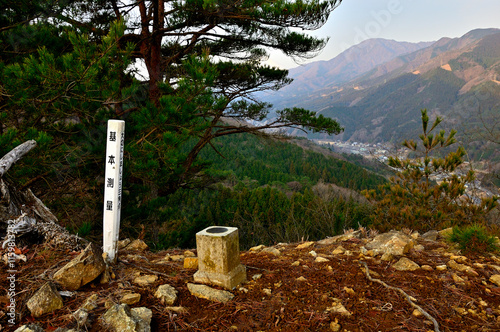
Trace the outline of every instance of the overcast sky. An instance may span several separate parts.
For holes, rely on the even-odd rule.
[[[331,13],[328,23],[319,30],[315,31],[313,35],[330,38],[328,44],[321,54],[310,61],[329,60],[337,55],[347,48],[367,39],[374,38],[381,38],[412,42],[429,41],[435,41],[443,37],[459,37],[476,28],[500,28],[500,0],[494,0],[354,0],[345,0]],[[291,68],[299,66],[294,61],[280,54],[273,54],[267,63],[284,68]]]

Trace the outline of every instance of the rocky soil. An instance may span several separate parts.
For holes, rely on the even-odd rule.
[[[231,291],[194,284],[193,275],[197,270],[196,250],[174,250],[152,253],[139,241],[123,242],[117,264],[106,270],[99,260],[99,249],[94,246],[82,253],[40,245],[17,250],[18,259],[15,263],[15,325],[10,324],[9,299],[6,295],[11,285],[8,265],[0,270],[0,325],[6,331],[265,331],[500,331],[500,257],[495,255],[466,256],[444,241],[437,231],[422,235],[392,232],[375,236],[358,231],[320,241],[257,247],[241,253],[240,260],[246,266],[248,282]]]

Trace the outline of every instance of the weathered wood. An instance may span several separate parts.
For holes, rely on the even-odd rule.
[[[31,140],[21,144],[13,149],[0,159],[0,178],[9,170],[11,166],[17,162],[20,159],[27,153],[33,149],[37,144],[35,140]]]

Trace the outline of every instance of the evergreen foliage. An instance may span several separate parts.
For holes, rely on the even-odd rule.
[[[458,244],[459,248],[465,253],[471,253],[484,254],[490,252],[498,252],[500,248],[495,237],[489,234],[485,227],[477,224],[474,224],[469,226],[461,228],[459,227],[454,227],[452,233],[449,238],[450,241]]]
[[[421,111],[422,127],[422,133],[419,137],[421,142],[421,147],[413,140],[403,142],[403,146],[416,153],[420,153],[419,158],[402,160],[397,158],[389,158],[389,165],[397,170],[397,175],[391,178],[391,183],[381,186],[379,194],[372,190],[364,192],[368,198],[377,202],[374,214],[375,225],[384,230],[395,228],[409,228],[423,231],[443,228],[456,225],[469,225],[476,223],[484,222],[485,215],[496,206],[496,197],[482,199],[478,204],[466,192],[466,187],[473,184],[474,178],[474,173],[471,169],[465,174],[459,174],[459,167],[463,162],[465,151],[462,147],[449,153],[443,158],[433,155],[436,149],[445,148],[455,143],[454,135],[457,131],[451,131],[446,137],[443,129],[438,134],[432,133],[443,119],[437,117],[429,128],[429,118],[425,109]],[[441,175],[439,182],[434,181],[431,177],[437,175]]]

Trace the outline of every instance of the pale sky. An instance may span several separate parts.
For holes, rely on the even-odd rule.
[[[434,41],[444,37],[456,38],[463,35],[471,30],[479,28],[500,28],[500,0],[351,0],[344,0],[331,14],[327,24],[312,34],[317,36],[330,38],[329,42],[320,55],[307,62],[331,59],[347,48],[367,39],[374,38],[381,38],[412,42],[429,41]],[[289,69],[300,65],[281,54],[273,53],[268,61],[271,65]]]

